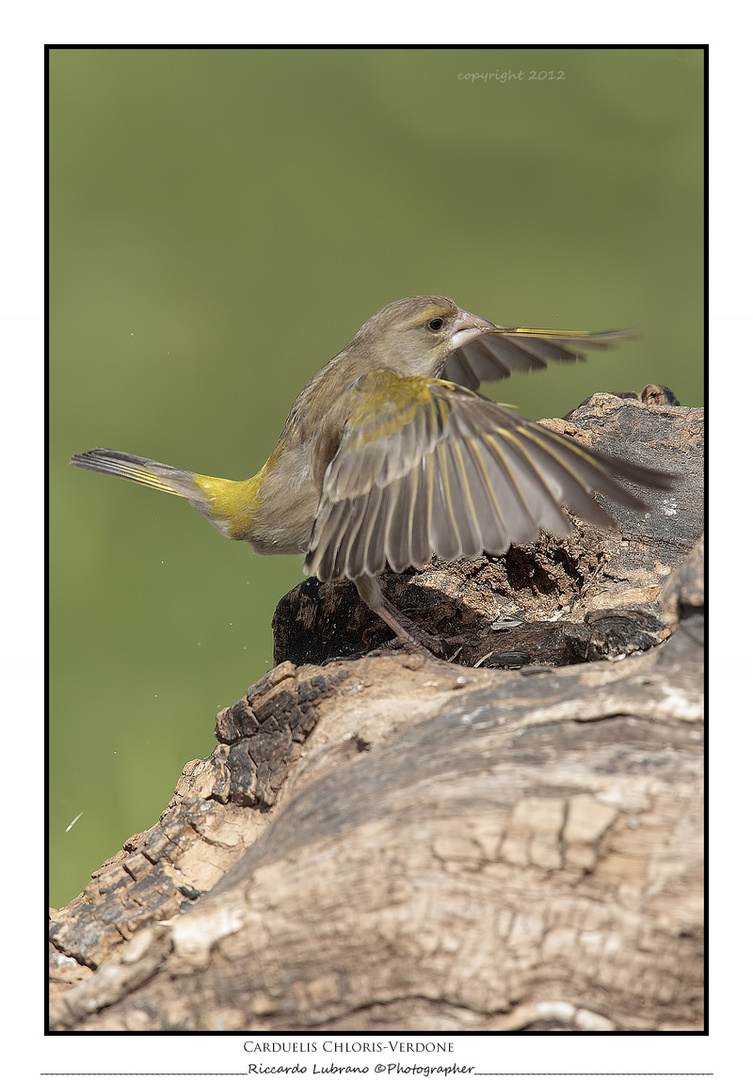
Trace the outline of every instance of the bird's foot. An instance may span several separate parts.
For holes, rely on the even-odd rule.
[[[460,636],[456,636],[445,638],[427,632],[420,627],[392,604],[389,600],[383,597],[380,605],[373,609],[382,619],[397,635],[397,644],[402,645],[409,642],[423,650],[427,651],[433,656],[446,659],[452,647],[465,643],[465,639]]]

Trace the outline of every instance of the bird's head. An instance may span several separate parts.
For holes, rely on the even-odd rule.
[[[450,298],[435,296],[419,296],[401,299],[384,307],[364,324],[354,338],[348,351],[355,350],[361,358],[376,366],[389,366],[404,375],[436,377],[440,374],[449,355],[478,337],[496,328],[494,324],[460,309]]]

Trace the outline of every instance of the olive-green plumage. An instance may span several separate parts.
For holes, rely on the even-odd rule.
[[[542,529],[563,536],[571,530],[563,506],[596,525],[609,528],[614,521],[591,496],[596,489],[622,505],[644,509],[644,504],[612,478],[615,473],[648,487],[671,487],[670,476],[594,452],[474,393],[482,382],[507,377],[511,371],[546,367],[548,360],[575,361],[583,348],[604,348],[632,335],[627,331],[590,333],[500,327],[461,310],[448,298],[426,296],[401,299],[378,312],[360,329],[351,343],[314,376],[295,401],[273,453],[257,475],[246,481],[231,481],[196,474],[116,451],[98,448],[70,459],[79,467],[109,473],[185,497],[225,535],[249,542],[259,554],[307,552],[304,570],[322,579],[353,578],[363,599],[401,636],[416,637],[415,627],[383,597],[376,577],[388,562],[396,571],[428,563],[433,552],[447,559],[506,551],[510,544],[532,542]]]

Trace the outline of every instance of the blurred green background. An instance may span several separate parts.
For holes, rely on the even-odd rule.
[[[212,751],[214,712],[235,701],[272,665],[271,620],[276,601],[301,578],[301,558],[257,558],[247,546],[226,541],[181,500],[67,466],[70,454],[104,444],[212,475],[243,479],[258,470],[272,448],[297,392],[374,311],[398,297],[428,292],[449,295],[470,311],[504,324],[591,329],[638,326],[645,337],[583,365],[558,367],[485,389],[534,417],[564,414],[596,390],[639,390],[647,382],[667,383],[685,404],[703,403],[703,52],[699,49],[319,49],[55,49],[50,52],[50,506],[51,516],[50,901],[65,904],[130,834],[152,825],[167,803],[184,762]]]

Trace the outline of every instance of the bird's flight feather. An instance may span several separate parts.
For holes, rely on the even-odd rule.
[[[407,379],[385,370],[362,376],[350,389],[349,420],[338,450],[327,469],[305,569],[323,579],[378,574],[388,562],[395,571],[427,563],[433,551],[445,559],[505,552],[510,545],[532,542],[542,529],[561,536],[571,532],[562,505],[600,527],[612,527],[613,519],[591,496],[595,490],[632,509],[644,510],[647,506],[612,477],[612,472],[660,487],[669,486],[668,476],[595,452],[456,385],[441,380]],[[377,415],[367,405],[377,395],[382,405]]]

